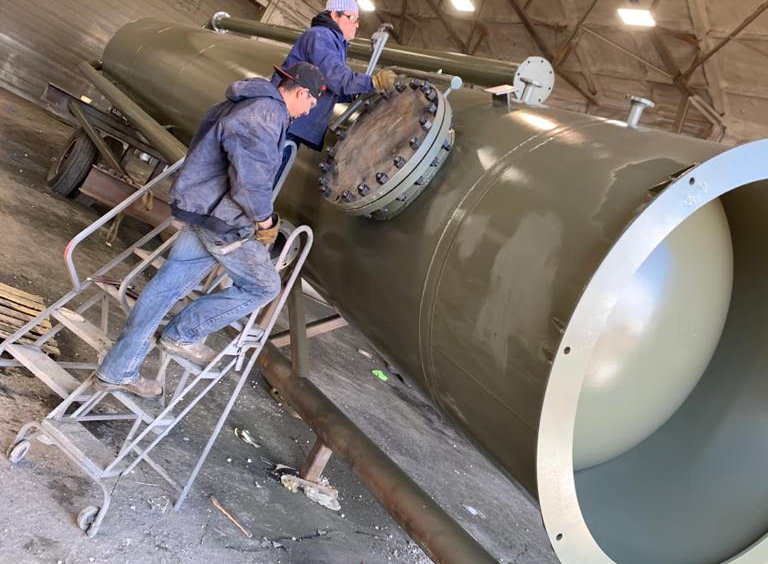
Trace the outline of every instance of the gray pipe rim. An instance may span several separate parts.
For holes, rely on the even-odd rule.
[[[567,326],[555,357],[545,393],[538,432],[537,461],[538,496],[544,524],[551,543],[559,559],[565,564],[619,564],[608,556],[593,537],[580,510],[573,469],[573,438],[579,395],[591,356],[615,302],[606,304],[605,295],[618,297],[636,271],[664,238],[700,208],[723,195],[746,185],[768,179],[768,173],[759,166],[768,150],[768,140],[761,140],[739,146],[716,156],[688,171],[658,195],[626,229],[605,257],[584,291]],[[762,564],[768,560],[768,533],[759,540],[723,564]]]

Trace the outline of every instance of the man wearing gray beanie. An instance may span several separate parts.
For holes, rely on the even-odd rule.
[[[318,67],[326,80],[327,90],[318,100],[316,107],[307,115],[293,121],[288,130],[287,138],[306,145],[315,150],[322,150],[325,133],[333,113],[334,105],[338,102],[349,102],[354,95],[378,91],[391,90],[394,86],[396,75],[392,70],[381,70],[372,76],[352,71],[347,65],[347,45],[356,35],[359,18],[359,11],[355,0],[327,0],[325,10],[313,18],[310,28],[297,39],[282,66],[286,67],[302,61],[310,63]],[[281,79],[275,74],[272,80],[275,84]],[[282,170],[282,166],[277,176],[278,179]]]

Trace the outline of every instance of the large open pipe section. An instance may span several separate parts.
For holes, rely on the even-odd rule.
[[[314,229],[316,243],[304,273],[325,297],[431,395],[446,416],[539,501],[548,535],[559,558],[566,564],[748,564],[768,562],[768,433],[768,358],[765,354],[768,266],[763,253],[768,234],[768,172],[764,164],[768,142],[760,141],[734,148],[541,106],[492,104],[489,94],[461,89],[443,100],[447,151],[428,184],[406,208],[385,220],[357,215],[325,198],[318,166],[325,156],[302,148],[277,205],[294,224],[305,223]],[[244,77],[271,74],[271,64],[281,62],[288,48],[155,20],[140,20],[121,28],[105,49],[103,67],[141,107],[185,142],[208,106],[220,100],[228,83]],[[347,145],[360,128],[387,133],[374,110],[348,130]]]

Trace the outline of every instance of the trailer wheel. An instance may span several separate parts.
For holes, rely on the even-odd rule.
[[[51,166],[48,172],[46,180],[48,186],[54,192],[74,199],[79,193],[78,189],[84,180],[97,157],[97,149],[91,140],[81,128],[76,128],[67,141],[64,149],[59,157]]]

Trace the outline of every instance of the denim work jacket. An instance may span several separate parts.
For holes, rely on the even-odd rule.
[[[318,100],[316,105],[309,114],[293,121],[287,132],[291,135],[297,137],[314,149],[321,151],[326,130],[330,122],[335,104],[339,101],[344,102],[350,101],[352,95],[373,92],[374,88],[371,77],[365,74],[352,71],[347,65],[347,43],[338,25],[333,21],[328,13],[324,12],[317,15],[311,22],[311,27],[297,39],[283,64],[284,69],[300,61],[312,63],[319,68],[326,81],[327,90]],[[275,73],[272,78],[273,85],[279,84],[281,76]]]
[[[272,190],[276,173],[281,163],[284,142],[290,117],[281,94],[273,84],[263,78],[252,78],[233,83],[226,92],[226,100],[210,108],[190,143],[187,157],[170,191],[172,214],[177,218],[188,223],[204,227],[231,241],[251,236],[255,230],[254,223],[269,218],[272,213]]]

